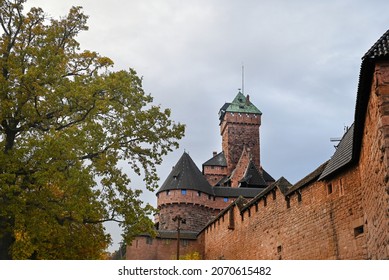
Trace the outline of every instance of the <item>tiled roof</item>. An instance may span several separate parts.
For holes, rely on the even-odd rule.
[[[353,148],[353,162],[357,162],[359,158],[360,154],[365,123],[367,108],[369,99],[371,92],[371,87],[375,70],[375,66],[377,61],[382,60],[388,60],[389,56],[388,49],[389,51],[389,43],[388,41],[389,31],[388,29],[366,53],[362,58],[358,85],[356,105],[355,108],[354,131]]]
[[[249,101],[249,96],[245,96],[240,92],[239,91],[237,95],[231,103],[225,103],[219,112],[219,119],[222,120],[226,112],[238,113],[257,114],[262,115],[262,112],[254,105]]]
[[[274,182],[275,182],[275,179],[267,172],[262,168],[261,167],[262,173],[262,175],[264,179],[267,183]]]
[[[353,124],[344,135],[339,144],[333,156],[332,156],[318,180],[321,180],[325,178],[338,170],[348,164],[352,160],[353,152],[353,144],[354,128]]]
[[[213,191],[211,186],[188,154],[185,151],[179,160],[157,193],[168,190],[185,189],[195,190],[200,191],[204,193],[213,195]]]
[[[248,96],[244,96],[241,92],[238,92],[237,96],[235,98],[226,110],[227,112],[246,113],[262,114],[260,110],[254,105],[249,101]]]
[[[387,30],[378,40],[367,52],[363,57],[362,59],[368,58],[373,59],[383,57],[388,57],[389,55],[389,30]]]
[[[335,153],[327,165],[320,177],[319,180],[324,179],[347,165],[357,162],[359,158],[361,148],[368,102],[371,91],[371,86],[376,62],[383,59],[388,60],[389,58],[389,30],[387,30],[367,52],[362,58],[362,62],[360,71],[359,78],[356,102],[354,123],[347,133],[344,136]]]
[[[263,176],[257,169],[255,165],[251,160],[244,175],[244,177],[238,182],[242,183],[246,183],[248,186],[263,187],[267,187],[267,184]]]
[[[265,189],[263,188],[241,188],[225,187],[217,186],[213,188],[215,195],[215,196],[222,197],[237,197],[241,196],[247,198],[251,198],[255,197],[259,193]]]
[[[227,166],[227,162],[225,157],[224,152],[221,152],[210,159],[204,163],[203,162],[203,166],[221,166],[225,167]]]

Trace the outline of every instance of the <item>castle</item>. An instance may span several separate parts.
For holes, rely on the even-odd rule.
[[[260,159],[260,139],[261,111],[251,103],[250,98],[239,92],[232,102],[224,104],[219,111],[220,131],[222,138],[222,153],[214,152],[212,158],[205,162],[200,171],[188,154],[183,154],[157,193],[158,214],[156,218],[156,239],[146,234],[136,237],[132,244],[127,246],[126,259],[175,259],[177,254],[181,256],[197,252],[205,259],[389,259],[389,67],[389,29],[368,51],[362,59],[357,95],[354,124],[347,130],[331,158],[293,186],[283,176],[276,181],[262,167]]]

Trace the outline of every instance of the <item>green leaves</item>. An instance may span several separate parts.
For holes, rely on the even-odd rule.
[[[3,30],[0,42],[0,233],[0,258],[88,259],[99,258],[109,243],[111,237],[104,232],[102,223],[106,221],[116,221],[124,228],[123,236],[128,243],[137,233],[152,232],[153,224],[149,217],[155,212],[152,206],[143,204],[140,198],[141,191],[129,188],[130,179],[126,171],[119,168],[119,162],[124,162],[138,175],[143,174],[146,189],[153,190],[157,187],[156,165],[160,164],[164,155],[178,147],[178,140],[184,136],[184,126],[170,120],[170,110],[154,105],[152,97],[144,93],[141,80],[133,69],[115,72],[108,70],[114,62],[92,51],[80,51],[76,38],[79,32],[87,30],[86,17],[79,6],[72,8],[67,16],[58,20],[48,20],[41,8],[33,8],[26,15],[22,14],[24,1],[0,1],[0,24]]]

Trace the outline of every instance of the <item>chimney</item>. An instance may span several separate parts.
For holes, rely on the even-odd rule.
[[[250,103],[250,97],[247,93],[246,100],[246,105],[249,105]]]
[[[213,156],[214,158],[217,154],[217,152],[215,151],[213,151]]]

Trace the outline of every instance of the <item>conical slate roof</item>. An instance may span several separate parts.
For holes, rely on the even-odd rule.
[[[186,189],[200,191],[204,193],[213,195],[214,194],[211,186],[191,158],[188,153],[184,152],[183,154],[167,178],[161,187],[158,191],[157,194],[163,191],[169,190]]]

